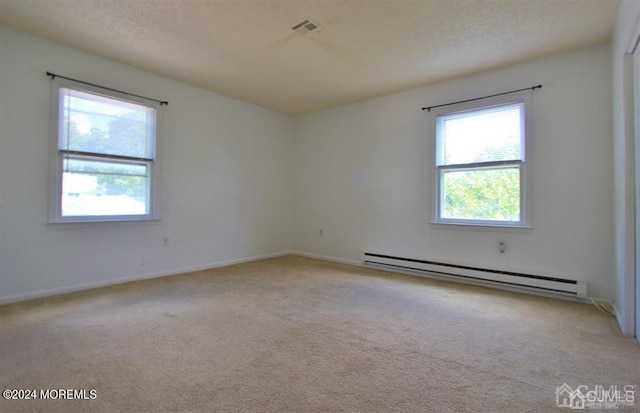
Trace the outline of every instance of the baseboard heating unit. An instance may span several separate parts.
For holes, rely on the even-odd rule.
[[[362,256],[362,262],[368,267],[408,274],[488,286],[515,291],[529,292],[540,295],[551,296],[573,297],[579,299],[587,299],[587,284],[583,281],[565,279],[553,277],[490,269],[447,263],[364,252]]]

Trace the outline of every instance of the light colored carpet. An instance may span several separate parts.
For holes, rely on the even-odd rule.
[[[111,287],[0,307],[0,388],[5,389],[96,389],[96,400],[0,400],[0,411],[168,411],[385,412],[548,411],[556,409],[556,385],[640,385],[640,345],[619,332],[615,322],[593,306],[387,273],[291,256]],[[636,406],[640,407],[640,392],[636,391]]]

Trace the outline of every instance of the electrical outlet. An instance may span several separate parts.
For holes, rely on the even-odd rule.
[[[500,254],[504,254],[506,250],[506,246],[505,242],[499,242],[498,245],[498,247]]]
[[[319,231],[319,236],[322,237],[323,235],[323,231],[321,228]]]

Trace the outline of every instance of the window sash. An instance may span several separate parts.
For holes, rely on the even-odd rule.
[[[73,153],[98,154],[117,156],[125,156],[132,159],[155,159],[156,108],[151,105],[89,90],[83,87],[61,86],[58,93],[58,150]],[[84,143],[80,135],[72,136],[72,124],[76,133],[84,135],[95,128],[109,138],[104,141],[94,138],[89,138]],[[129,127],[128,136],[120,138],[108,136],[114,122],[120,121],[120,128]],[[138,147],[126,147],[132,143],[137,143]],[[82,127],[87,129],[83,134]],[[111,119],[108,123],[105,119]]]
[[[436,121],[436,166],[477,164],[489,162],[501,162],[515,159],[524,161],[525,157],[525,107],[523,102],[511,102],[480,107],[454,112],[443,113],[437,116]],[[517,139],[510,139],[502,134],[500,130],[496,131],[491,128],[482,129],[481,125],[475,125],[480,130],[474,129],[474,135],[469,140],[464,136],[465,144],[471,146],[478,143],[485,143],[484,149],[490,148],[486,143],[493,141],[497,144],[501,143],[505,145],[517,143],[515,149],[515,156],[504,159],[500,152],[493,156],[501,159],[492,160],[489,154],[484,155],[489,159],[477,161],[455,162],[447,160],[447,146],[453,144],[450,140],[456,140],[456,134],[449,135],[449,129],[445,126],[448,122],[486,115],[490,116],[503,112],[514,111],[517,109],[518,126],[513,124],[516,118],[512,115],[501,120],[508,124],[504,126],[515,134]],[[481,155],[479,147],[477,152],[469,151],[469,155]],[[460,158],[460,153],[454,153],[453,157]]]
[[[520,226],[523,222],[523,216],[524,212],[523,203],[524,199],[522,190],[524,180],[523,163],[519,161],[514,161],[499,165],[485,165],[478,167],[444,167],[438,168],[438,202],[437,206],[438,222],[447,223],[457,223],[464,224],[479,225]],[[445,216],[447,196],[444,180],[447,173],[458,172],[506,171],[514,169],[518,171],[519,180],[518,181],[518,219],[511,220],[509,219],[496,219],[488,217],[480,217],[474,218]]]
[[[59,202],[61,219],[66,220],[76,219],[85,220],[139,219],[150,215],[153,207],[152,201],[153,165],[152,161],[117,161],[107,157],[95,156],[70,156],[66,154],[61,154],[60,159],[60,197]],[[71,175],[84,176],[85,181],[94,177],[96,182],[89,184],[89,191],[85,185],[84,197],[86,201],[94,204],[94,211],[103,211],[99,215],[90,211],[86,213],[80,208],[69,207],[64,203],[70,201],[69,189],[65,190],[65,178],[69,179]],[[98,191],[100,186],[105,186],[105,182],[99,183],[100,180],[118,179],[118,178],[142,180],[142,185],[129,185],[133,188],[143,192],[142,201],[130,196],[102,194],[97,196],[86,193]],[[69,161],[78,161],[90,163],[95,163],[98,168],[101,163],[106,170],[83,170],[69,167]],[[144,173],[117,172],[117,166],[124,167],[144,167]],[[109,202],[113,203],[117,200],[109,197],[121,196],[117,206],[107,207]],[[111,165],[116,171],[107,169]],[[82,190],[76,192],[78,198]]]

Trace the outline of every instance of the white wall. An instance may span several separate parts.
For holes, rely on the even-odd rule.
[[[600,46],[303,116],[292,118],[0,26],[0,303],[123,280],[178,272],[294,250],[357,263],[360,252],[366,250],[587,280],[592,297],[615,298],[614,244],[610,47]],[[143,224],[47,224],[50,82],[43,72],[49,71],[170,101],[164,111],[163,134],[159,143],[161,221]],[[430,167],[429,118],[420,107],[537,84],[545,86],[534,94],[533,179],[533,229],[516,231],[452,229],[430,225]],[[496,242],[507,242],[507,255],[499,255]],[[162,237],[169,236],[169,246],[162,246]]]
[[[0,26],[0,303],[129,279],[217,265],[231,261],[289,251],[292,207],[291,175],[292,122],[289,117],[200,89]],[[163,131],[158,148],[160,172],[158,192],[161,218],[160,222],[143,224],[47,224],[50,123],[50,80],[44,75],[47,70],[71,77],[170,101],[163,113]],[[163,236],[169,236],[169,246],[162,246]]]
[[[590,296],[613,299],[615,295],[613,234],[613,177],[611,131],[611,69],[610,46],[603,45],[457,80],[327,110],[294,119],[295,204],[294,247],[300,252],[357,262],[362,251],[380,252],[412,257],[587,280]],[[430,224],[430,187],[433,174],[430,151],[428,115],[421,107],[530,86],[540,83],[545,87],[533,93],[533,188],[533,230],[478,230],[445,228]],[[499,241],[507,242],[507,253],[501,257],[496,246]]]
[[[633,134],[634,130],[633,119],[633,83],[632,79],[633,69],[631,55],[627,54],[630,41],[640,17],[640,2],[633,0],[622,0],[619,7],[612,49],[613,75],[614,164],[615,202],[615,256],[617,288],[616,295],[617,318],[623,332],[630,335],[634,334],[635,326],[634,273],[635,269],[634,246],[634,221]]]

